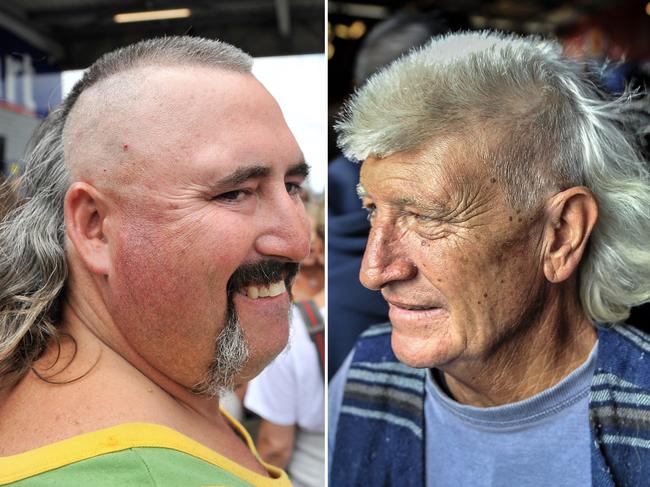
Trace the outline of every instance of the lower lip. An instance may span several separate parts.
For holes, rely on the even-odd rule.
[[[438,320],[446,316],[447,314],[446,310],[442,308],[420,309],[422,310],[412,309],[407,309],[399,307],[389,303],[389,317],[391,322],[421,322],[426,321],[428,322]]]

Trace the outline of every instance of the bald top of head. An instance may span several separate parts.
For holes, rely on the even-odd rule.
[[[65,159],[72,181],[81,180],[106,189],[115,189],[130,182],[138,175],[145,173],[149,164],[159,158],[161,153],[172,157],[182,144],[183,133],[192,125],[191,114],[192,108],[201,104],[200,94],[192,93],[190,84],[185,84],[188,90],[179,90],[177,81],[182,77],[207,75],[219,77],[213,90],[221,90],[225,103],[227,99],[227,86],[246,81],[260,84],[250,73],[237,72],[212,66],[180,65],[144,65],[114,74],[94,84],[82,92],[67,118],[63,134]]]

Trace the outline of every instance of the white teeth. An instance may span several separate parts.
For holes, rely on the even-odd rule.
[[[286,291],[286,289],[284,281],[279,281],[268,286],[248,286],[246,289],[246,294],[249,298],[254,299],[265,297],[272,297],[277,296],[281,294]]]
[[[284,281],[281,281],[274,283],[269,286],[269,296],[273,297],[282,294],[286,289]]]

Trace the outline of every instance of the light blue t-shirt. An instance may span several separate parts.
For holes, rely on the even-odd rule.
[[[426,461],[425,474],[427,487],[450,486],[494,487],[501,486],[536,487],[542,485],[551,485],[555,487],[591,485],[590,434],[588,412],[589,390],[596,363],[596,345],[586,362],[555,386],[526,400],[498,407],[482,408],[459,404],[447,395],[429,372],[426,383],[425,412],[426,444]],[[352,355],[350,355],[329,385],[329,460],[333,458],[337,421],[343,397],[343,390]]]

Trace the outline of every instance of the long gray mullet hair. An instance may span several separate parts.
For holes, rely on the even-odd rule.
[[[0,386],[12,385],[23,376],[43,353],[48,343],[58,337],[57,327],[60,322],[67,275],[63,202],[70,183],[70,176],[64,159],[63,142],[65,122],[81,93],[91,86],[115,74],[145,65],[192,66],[204,66],[244,73],[251,72],[252,59],[237,48],[218,41],[188,37],[169,37],[143,41],[105,55],[91,66],[61,105],[51,112],[34,134],[25,161],[25,171],[20,179],[17,191],[20,202],[6,214],[0,223]],[[10,184],[4,184],[0,191],[12,191]]]

